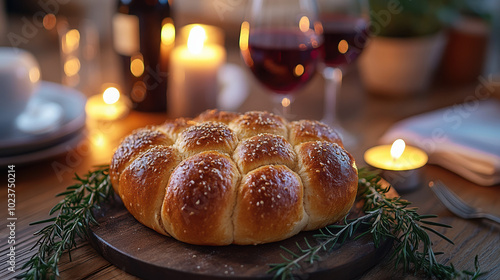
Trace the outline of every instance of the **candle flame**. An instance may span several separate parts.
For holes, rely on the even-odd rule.
[[[120,93],[118,89],[114,87],[109,87],[104,91],[103,95],[103,99],[106,104],[113,104],[117,102],[120,98]]]
[[[396,139],[398,140],[395,140],[391,147],[390,153],[393,159],[396,160],[400,158],[403,153],[405,149],[406,144],[405,144],[404,140],[400,139]]]
[[[187,47],[189,51],[193,54],[200,54],[204,46],[204,44],[207,38],[205,29],[201,26],[200,25],[196,25],[190,30],[187,42]]]

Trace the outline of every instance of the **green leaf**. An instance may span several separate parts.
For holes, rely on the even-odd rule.
[[[452,228],[452,226],[445,224],[429,221],[422,220],[419,222],[424,223],[430,225],[442,227],[448,228]]]
[[[433,229],[429,227],[423,226],[421,227],[423,228],[430,231],[434,233],[443,239],[454,245],[454,242],[444,235]]]

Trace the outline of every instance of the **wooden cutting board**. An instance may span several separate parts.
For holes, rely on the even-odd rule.
[[[119,199],[104,206],[95,214],[100,225],[91,227],[90,232],[90,243],[107,260],[119,268],[131,274],[144,279],[261,279],[272,278],[273,274],[268,274],[269,264],[284,262],[280,254],[288,255],[279,246],[283,246],[297,252],[296,242],[305,247],[304,238],[311,242],[315,242],[313,236],[317,231],[301,233],[284,241],[260,245],[234,245],[218,247],[192,245],[180,242],[172,238],[161,235],[137,222],[128,212]],[[351,279],[359,276],[383,259],[390,250],[392,245],[392,240],[385,241],[379,248],[375,248],[369,236],[355,241],[351,240],[329,253],[321,253],[321,262],[316,262],[311,265],[303,265],[302,276],[314,279]]]

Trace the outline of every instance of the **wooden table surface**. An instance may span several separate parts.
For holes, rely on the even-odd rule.
[[[71,184],[74,173],[82,174],[95,165],[109,163],[113,152],[122,138],[136,128],[150,124],[159,124],[168,117],[164,114],[153,114],[132,112],[125,118],[112,123],[96,123],[88,122],[85,138],[76,149],[68,149],[68,152],[57,157],[27,165],[15,167],[16,181],[16,226],[15,233],[16,273],[7,272],[7,256],[10,245],[6,242],[7,206],[7,166],[1,166],[0,200],[2,207],[0,225],[2,240],[0,247],[0,279],[13,278],[21,272],[20,268],[34,252],[30,250],[37,239],[32,234],[42,226],[28,226],[29,223],[48,218],[48,213],[52,206],[60,200],[54,196]],[[345,76],[342,92],[339,99],[339,115],[344,125],[359,137],[359,144],[349,151],[356,157],[359,166],[364,166],[362,156],[364,151],[377,143],[378,138],[395,122],[413,115],[443,107],[461,103],[474,95],[477,84],[458,87],[435,85],[424,95],[416,97],[396,99],[385,99],[369,95],[363,89],[357,72],[354,70]],[[429,189],[424,185],[414,192],[402,196],[418,207],[421,214],[439,214],[437,221],[451,225],[453,228],[439,230],[454,241],[454,246],[431,234],[436,252],[443,251],[444,255],[438,256],[439,261],[446,264],[453,263],[458,269],[473,269],[474,255],[478,255],[482,270],[489,272],[484,279],[500,279],[500,225],[482,220],[462,220],[446,210]],[[103,259],[86,241],[80,241],[77,248],[72,251],[72,262],[65,253],[59,265],[62,279],[134,279],[135,277],[124,272]],[[500,215],[500,187],[482,187],[468,181],[440,167],[429,165],[424,168],[425,181],[436,179],[441,180],[466,201],[496,215]],[[321,119],[323,96],[323,80],[318,76],[300,92],[292,109],[299,117]],[[252,82],[251,94],[238,111],[257,110],[272,110],[268,97],[259,86]],[[384,260],[365,274],[361,279],[397,279],[402,277],[401,270],[395,270],[393,261]]]

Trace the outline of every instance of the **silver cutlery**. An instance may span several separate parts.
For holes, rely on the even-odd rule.
[[[441,182],[439,181],[429,181],[429,186],[442,203],[453,213],[458,216],[464,219],[474,219],[483,218],[491,220],[495,222],[500,223],[500,217],[484,212],[479,208],[474,208],[467,204],[459,197]]]

